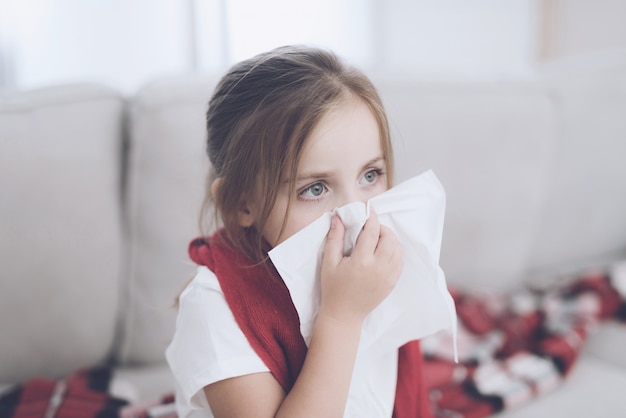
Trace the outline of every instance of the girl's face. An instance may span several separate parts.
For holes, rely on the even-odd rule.
[[[362,99],[350,98],[343,101],[325,115],[311,133],[304,146],[297,171],[295,196],[289,197],[289,179],[285,179],[280,189],[275,203],[263,231],[264,238],[274,247],[296,233],[326,212],[355,201],[364,202],[386,190],[388,186],[385,158],[381,146],[381,140],[377,120]],[[291,202],[288,217],[284,219],[290,198]],[[280,233],[284,221],[284,231]]]

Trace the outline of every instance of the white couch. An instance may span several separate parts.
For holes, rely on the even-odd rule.
[[[0,287],[0,387],[36,376],[63,377],[79,368],[108,362],[116,368],[116,380],[141,399],[168,393],[173,387],[163,354],[175,322],[174,298],[195,269],[186,254],[187,242],[198,234],[197,220],[207,166],[204,150],[204,111],[216,79],[199,75],[155,81],[128,99],[113,89],[97,85],[58,86],[30,92],[6,93],[0,96],[0,262],[3,268]],[[415,83],[375,79],[389,112],[395,143],[398,181],[432,168],[447,189],[448,203],[441,261],[449,282],[462,287],[513,289],[527,282],[546,283],[574,270],[626,258],[626,64],[582,73],[559,74],[536,82],[484,83]],[[590,339],[571,376],[558,390],[504,415],[508,417],[616,416],[626,413],[626,361],[622,355],[626,342],[626,326],[611,323],[603,325]]]

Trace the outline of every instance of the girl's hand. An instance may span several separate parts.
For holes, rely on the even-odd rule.
[[[343,256],[343,249],[345,228],[339,217],[335,216],[331,219],[331,225],[325,246],[321,269],[321,299],[320,316],[329,317],[341,322],[350,324],[361,323],[368,314],[386,298],[395,286],[400,277],[403,267],[403,251],[396,237],[390,229],[379,224],[377,216],[373,209],[359,236],[350,256]]]
[[[321,269],[321,307],[302,369],[290,393],[285,393],[271,373],[267,372],[245,375],[216,382],[205,387],[204,391],[215,417],[256,416],[262,417],[343,416],[347,400],[360,338],[363,319],[387,297],[399,279],[403,264],[402,249],[393,233],[387,228],[379,225],[377,216],[373,213],[365,225],[350,256],[344,258],[343,249],[345,227],[338,217],[332,218]]]

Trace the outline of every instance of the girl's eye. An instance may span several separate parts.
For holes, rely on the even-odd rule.
[[[321,197],[327,190],[326,186],[323,183],[319,182],[309,186],[300,192],[299,196],[305,199],[315,199]]]
[[[375,183],[378,178],[382,173],[382,171],[378,169],[374,169],[365,173],[362,178],[361,183],[362,184],[371,184]]]

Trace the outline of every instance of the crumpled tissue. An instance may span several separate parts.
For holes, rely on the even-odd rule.
[[[439,264],[445,209],[445,190],[433,172],[429,170],[398,185],[371,199],[367,203],[353,202],[327,213],[271,250],[269,256],[288,288],[300,319],[301,329],[305,342],[309,344],[320,303],[320,271],[325,241],[333,214],[338,214],[346,228],[344,253],[349,254],[373,207],[381,223],[393,231],[402,245],[404,253],[404,263],[402,275],[392,292],[365,319],[362,330],[359,351],[374,351],[382,354],[398,348],[408,342],[445,330],[452,332],[454,348],[456,354],[456,314],[454,302],[447,288],[444,274]]]

